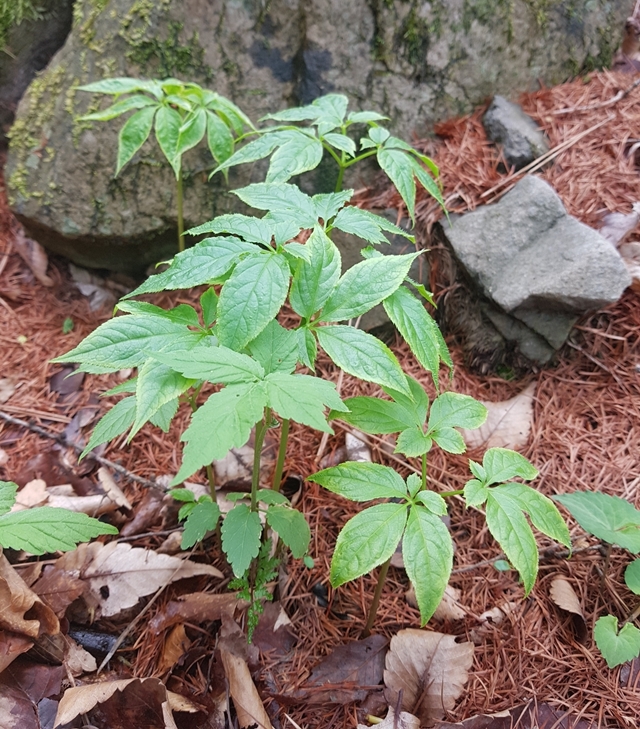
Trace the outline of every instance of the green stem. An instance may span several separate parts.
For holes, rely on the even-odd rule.
[[[288,437],[290,428],[290,419],[282,419],[281,434],[277,459],[272,486],[272,490],[279,492],[281,483],[288,441]]]
[[[346,166],[339,161],[337,162],[340,166],[338,175],[336,183],[335,192],[340,192],[342,189],[342,185],[343,181],[344,173]]]
[[[377,150],[374,149],[356,157],[349,161],[344,164],[345,169],[362,160],[377,154]]]
[[[183,207],[183,188],[182,169],[180,168],[176,182],[177,200],[177,214],[178,236],[178,248],[179,252],[184,251],[184,240],[183,236],[184,230]]]
[[[252,478],[251,495],[251,512],[258,512],[258,505],[257,492],[259,487],[261,452],[266,432],[268,428],[268,424],[271,420],[271,409],[266,407],[263,419],[256,424],[255,429],[254,457]]]
[[[216,503],[217,499],[215,488],[215,478],[212,465],[210,464],[206,466],[207,479],[209,486],[210,494],[213,502]]]
[[[383,588],[391,561],[391,558],[381,566],[375,591],[371,605],[369,610],[367,622],[361,636],[363,638],[368,637],[374,624]]]
[[[421,479],[422,481],[421,490],[426,490],[427,486],[427,455],[425,452],[422,456],[422,468]]]
[[[323,142],[322,145],[325,150],[330,154],[339,166],[342,164],[340,158],[330,145]]]

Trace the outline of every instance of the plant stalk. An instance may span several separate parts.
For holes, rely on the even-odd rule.
[[[422,481],[421,490],[427,490],[427,455],[425,452],[422,456],[421,480]]]
[[[178,248],[179,252],[184,251],[184,239],[183,235],[184,231],[183,204],[183,187],[182,168],[180,168],[176,182],[177,202],[177,215],[178,237]]]
[[[342,186],[345,168],[345,166],[341,163],[340,163],[338,176],[337,179],[336,183],[335,192],[339,192],[342,190]]]
[[[281,426],[281,434],[277,459],[272,486],[273,491],[279,492],[281,484],[283,471],[287,448],[290,425],[290,419],[283,419]]]
[[[258,512],[258,504],[257,493],[259,486],[261,452],[266,432],[268,428],[268,424],[271,420],[271,409],[266,407],[263,419],[256,424],[255,431],[254,456],[251,492],[251,512]]]
[[[385,581],[391,561],[391,558],[381,566],[375,591],[371,605],[369,610],[367,622],[361,635],[362,639],[368,637],[374,624]]]

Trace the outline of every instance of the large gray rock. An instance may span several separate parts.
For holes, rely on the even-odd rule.
[[[452,216],[451,223],[442,228],[458,264],[485,302],[484,313],[507,340],[517,341],[522,353],[533,361],[546,362],[565,341],[579,314],[616,302],[632,281],[623,260],[613,246],[595,231],[567,214],[559,197],[548,183],[534,176],[526,176],[499,202],[460,216]]]
[[[489,139],[501,146],[507,164],[518,170],[525,166],[549,150],[549,144],[544,134],[537,126],[533,119],[527,115],[519,105],[509,101],[502,96],[496,95],[483,117],[483,124]]]
[[[510,94],[530,87],[540,79],[551,85],[594,63],[608,63],[628,9],[628,0],[575,0],[569,10],[562,0],[545,1],[542,13],[531,1],[405,0],[272,0],[266,3],[243,0],[75,0],[73,32],[43,75],[34,81],[19,107],[7,164],[7,185],[13,209],[34,238],[82,265],[132,270],[173,250],[175,229],[174,181],[155,144],[149,142],[117,179],[113,179],[119,121],[90,125],[76,121],[78,116],[107,102],[74,90],[77,85],[106,77],[128,75],[165,77],[171,75],[202,83],[233,99],[255,120],[267,113],[335,90],[348,94],[355,108],[373,108],[386,114],[395,133],[406,138],[426,132],[434,120],[465,112],[492,93]],[[231,208],[234,200],[219,179],[207,184],[208,154],[195,149],[187,157],[186,224],[197,224]],[[231,181],[235,186],[261,177],[261,169],[242,168]],[[323,169],[311,180],[317,191],[328,184]]]

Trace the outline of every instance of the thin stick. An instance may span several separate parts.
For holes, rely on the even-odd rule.
[[[558,145],[536,159],[526,166],[505,178],[491,188],[480,195],[481,200],[489,196],[506,185],[513,182],[516,178],[528,172],[532,172],[541,167],[549,161],[568,149],[586,136],[615,118],[611,115],[602,120],[588,129],[578,134],[566,141]]]
[[[640,77],[633,84],[626,89],[620,91],[613,97],[607,101],[583,106],[569,107],[550,112],[554,115],[562,115],[577,112],[589,111],[601,108],[605,108],[613,105],[627,96],[633,90],[640,85]]]
[[[379,576],[372,602],[369,610],[367,622],[360,637],[365,638],[369,636],[375,620],[382,592],[386,578],[387,573],[391,562],[391,557],[380,568]]]
[[[11,424],[25,428],[41,436],[57,442],[67,447],[72,448],[77,452],[82,452],[84,449],[80,446],[67,440],[64,435],[50,432],[43,428],[32,423],[13,417],[0,410],[0,418]],[[151,480],[140,477],[130,471],[119,464],[92,453],[91,458],[100,464],[113,470],[129,479],[146,487],[155,488],[165,492],[158,484]]]

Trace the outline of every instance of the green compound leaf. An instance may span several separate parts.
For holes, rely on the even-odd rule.
[[[430,432],[430,435],[440,448],[450,453],[459,454],[465,452],[466,448],[465,442],[461,434],[453,428],[444,427]]]
[[[123,167],[132,159],[135,154],[142,146],[149,136],[153,125],[154,118],[157,108],[155,105],[151,106],[146,106],[131,116],[125,123],[119,132],[118,143],[118,152],[116,172],[116,177]]]
[[[378,464],[363,462],[345,462],[343,464],[320,471],[308,478],[308,480],[318,483],[328,490],[353,501],[360,502],[381,498],[407,498],[407,486],[397,472],[391,468]]]
[[[80,459],[84,458],[85,456],[98,446],[108,442],[118,437],[128,431],[135,421],[136,411],[136,397],[126,397],[111,408],[98,422],[94,428],[89,441],[87,445],[81,454]]]
[[[386,503],[377,505],[366,509],[348,521],[338,536],[331,564],[330,579],[332,586],[336,587],[363,575],[385,562],[393,555],[402,537],[407,520],[407,504]]]
[[[241,349],[257,336],[276,315],[284,303],[288,292],[290,276],[290,269],[284,257],[274,253],[265,253],[244,259],[237,264],[231,276],[223,287],[219,298],[217,332],[220,343],[233,349]]]
[[[354,157],[356,153],[356,146],[354,141],[349,137],[343,134],[337,133],[326,133],[322,139],[332,146],[344,152],[351,157]]]
[[[201,467],[209,464],[214,460],[224,457],[231,448],[243,446],[248,440],[253,426],[262,418],[267,399],[262,383],[231,385],[212,395],[194,414],[190,425],[180,438],[188,444],[184,448],[182,465],[171,485],[180,484]]]
[[[207,141],[211,154],[217,163],[221,164],[230,158],[234,150],[234,142],[232,134],[225,123],[214,113],[207,110],[206,114],[207,132]]]
[[[429,401],[428,396],[420,383],[412,377],[407,374],[406,379],[409,386],[411,397],[390,388],[383,387],[384,392],[388,395],[405,410],[411,419],[411,423],[420,427],[424,425],[429,405]]]
[[[219,216],[208,222],[186,231],[187,235],[197,235],[209,233],[219,234],[226,233],[236,235],[247,241],[264,245],[270,245],[274,232],[274,222],[264,218],[257,218],[237,213],[231,213]]]
[[[640,654],[640,630],[630,623],[626,624],[618,633],[618,619],[610,614],[599,618],[595,623],[594,632],[594,638],[597,646],[601,652],[609,668],[612,668],[635,658]]]
[[[435,611],[443,597],[451,573],[453,562],[453,550],[452,539],[446,526],[439,517],[422,508],[414,507],[410,510],[402,545],[402,551],[406,572],[414,587],[422,625],[426,624]]]
[[[162,273],[153,275],[139,287],[124,297],[129,298],[143,294],[169,290],[188,288],[207,283],[224,275],[235,265],[242,255],[259,255],[259,250],[255,245],[233,237],[218,237],[204,240],[185,251],[176,255],[168,269]]]
[[[163,404],[150,418],[150,422],[155,426],[158,427],[166,433],[168,432],[172,421],[176,414],[179,406],[179,398],[175,398]]]
[[[156,138],[161,149],[167,160],[173,168],[176,178],[179,176],[181,165],[180,155],[178,149],[182,119],[180,113],[168,106],[163,106],[158,109],[155,119],[155,130]]]
[[[258,554],[260,547],[262,528],[258,512],[251,512],[248,506],[244,504],[238,504],[225,515],[221,528],[222,540],[222,547],[236,577],[241,577],[248,569],[252,561]]]
[[[351,198],[354,192],[351,188],[339,192],[320,194],[314,195],[312,199],[315,206],[317,218],[322,219],[326,225],[338,212]]]
[[[417,474],[413,473],[406,478],[407,489],[410,497],[415,497],[420,490],[422,485],[420,477]]]
[[[202,347],[189,351],[185,350],[151,355],[156,359],[188,378],[208,381],[219,384],[238,384],[262,379],[265,373],[261,364],[247,355],[242,354],[223,346],[214,346],[210,347]]]
[[[479,507],[486,501],[489,491],[482,481],[475,479],[471,479],[464,485],[464,496],[467,507]]]
[[[176,500],[181,502],[188,503],[196,503],[194,492],[189,489],[185,488],[176,488],[169,491],[169,495]]]
[[[332,417],[338,417],[362,431],[369,434],[386,434],[397,433],[414,424],[413,417],[398,403],[378,398],[362,396],[345,399],[344,404],[350,412],[340,413],[332,413]]]
[[[416,498],[432,513],[438,516],[443,516],[447,514],[447,507],[444,498],[434,491],[427,490],[423,490],[418,493]],[[417,478],[417,474],[411,474],[414,476]]]
[[[314,204],[311,198],[300,190],[297,186],[285,183],[256,183],[232,192],[248,205],[260,210],[268,210],[274,220],[291,219],[295,220],[302,228],[313,228],[317,221],[317,217]]]
[[[402,236],[414,243],[414,237],[401,228],[393,224],[384,218],[355,206],[348,206],[339,211],[331,227],[337,228],[347,233],[355,235],[374,245],[381,243],[390,243],[382,231]]]
[[[431,437],[425,435],[420,427],[414,426],[403,431],[399,434],[394,452],[402,453],[409,457],[419,457],[426,453],[431,449],[432,443]]]
[[[532,523],[539,531],[570,549],[571,542],[568,528],[556,506],[552,500],[530,487],[519,483],[509,483],[496,487],[492,490],[494,494],[498,492],[508,494],[530,518]]]
[[[74,549],[78,543],[88,541],[97,536],[105,534],[117,534],[118,530],[114,527],[84,514],[72,512],[66,509],[51,507],[37,507],[0,516],[0,545],[5,548],[20,550],[36,555],[58,551],[66,551]]]
[[[495,489],[490,489],[487,494],[486,517],[487,525],[491,533],[498,542],[512,565],[519,573],[523,581],[526,595],[530,592],[534,585],[538,569],[538,554],[536,542],[531,529],[518,503],[508,494]]]
[[[502,483],[515,477],[519,477],[525,480],[532,480],[538,476],[538,470],[522,455],[512,450],[503,448],[491,448],[484,453],[481,476],[473,471],[477,478],[484,481],[487,486],[495,483]],[[474,465],[479,468],[478,464]]]
[[[249,343],[248,347],[251,354],[262,366],[267,374],[274,372],[283,372],[288,374],[294,370],[298,360],[298,335],[295,331],[286,329],[273,319],[258,336]]]
[[[328,433],[333,432],[326,420],[324,412],[325,406],[337,410],[346,410],[346,406],[341,401],[332,382],[308,375],[288,374],[281,372],[275,372],[266,376],[265,382],[268,404],[275,412],[283,418],[289,419]]]
[[[322,308],[334,289],[340,277],[341,263],[340,251],[324,232],[320,226],[315,227],[306,245],[310,255],[309,263],[302,261],[297,265],[293,278],[290,295],[290,303],[295,312],[307,319]]]
[[[301,328],[297,330],[298,340],[298,356],[300,361],[311,370],[315,372],[315,362],[317,355],[317,343],[315,338],[310,330],[306,328]]]
[[[217,311],[218,297],[213,287],[211,287],[202,294],[199,301],[202,309],[203,320],[206,327],[212,326],[216,319]]]
[[[360,262],[348,269],[339,281],[336,287],[322,309],[320,321],[341,321],[360,316],[392,294],[403,282],[413,262],[419,253],[376,257]]]
[[[10,511],[16,499],[16,494],[19,486],[13,482],[0,481],[0,516]]]
[[[628,588],[635,594],[640,595],[640,559],[636,559],[627,566],[624,576],[625,582]]]
[[[282,131],[268,132],[249,142],[219,164],[211,175],[237,165],[256,161],[264,158],[270,155],[277,147],[291,139],[292,133],[287,130]]]
[[[569,494],[556,495],[552,498],[566,507],[583,529],[602,541],[628,549],[633,554],[640,553],[640,512],[624,499],[599,492],[576,492]]]
[[[404,286],[400,286],[392,295],[383,302],[384,308],[391,320],[408,344],[419,363],[432,374],[435,386],[439,387],[439,368],[441,359],[447,363],[442,354],[442,336],[438,327],[421,302]]]
[[[291,177],[313,169],[318,166],[322,158],[324,150],[320,140],[309,132],[292,130],[287,141],[278,148],[272,156],[269,169],[266,176],[266,183],[287,182]]]
[[[319,108],[319,113],[315,120],[321,122],[329,129],[342,126],[348,105],[348,97],[342,94],[328,94],[315,99],[310,106]]]
[[[126,315],[109,320],[101,325],[84,339],[75,349],[53,360],[55,362],[78,362],[85,366],[97,366],[110,371],[141,366],[148,358],[147,351],[160,351],[167,348],[178,349],[185,349],[201,338],[201,334],[192,332],[184,326],[158,317],[146,315]]]
[[[378,150],[377,155],[378,162],[380,166],[392,181],[402,198],[406,206],[411,220],[415,221],[415,202],[416,188],[414,178],[414,171],[410,159],[410,155],[403,151],[383,148]],[[377,139],[373,139],[378,143]]]
[[[201,327],[196,310],[191,305],[181,304],[168,310],[162,308],[146,302],[136,301],[121,301],[116,305],[116,309],[123,312],[135,314],[147,314],[166,319],[175,323],[182,324],[186,326]]]
[[[299,559],[303,557],[306,553],[309,545],[311,535],[309,526],[303,514],[295,509],[288,506],[280,505],[271,505],[266,512],[266,520],[269,525],[280,537],[284,543],[291,551],[294,558]]]
[[[209,500],[205,500],[196,504],[189,514],[185,523],[181,544],[183,550],[190,548],[203,539],[207,533],[215,529],[220,517],[220,510],[218,505]]]
[[[472,397],[452,392],[446,392],[436,398],[432,404],[429,416],[428,425],[429,431],[435,431],[453,427],[470,428],[478,428],[485,422],[487,415],[487,408]]]
[[[188,116],[183,122],[179,130],[179,134],[177,144],[177,154],[181,155],[188,150],[196,146],[204,137],[207,126],[207,114],[205,110],[201,108]]]
[[[257,494],[257,500],[262,503],[269,505],[275,505],[290,504],[289,500],[281,493],[274,491],[271,489],[258,489]],[[250,498],[250,494],[243,494],[245,497]]]
[[[320,345],[334,362],[339,367],[347,373],[365,380],[403,392],[410,396],[407,380],[397,360],[389,348],[378,339],[371,335],[353,327],[341,325],[319,327],[316,331]]]
[[[363,111],[359,112],[351,112],[348,116],[348,120],[352,123],[366,123],[371,122],[382,121],[388,119],[388,118],[375,112],[367,111]]]
[[[444,199],[440,188],[429,172],[422,167],[413,155],[407,155],[413,169],[414,174],[421,185],[440,205],[444,211],[445,207]],[[424,160],[425,159],[421,154],[420,159]]]
[[[78,87],[78,90],[95,93],[101,93],[111,95],[117,95],[139,91],[146,91],[157,97],[161,96],[162,90],[159,82],[155,81],[123,77],[111,78],[84,85]]]
[[[175,400],[194,384],[195,380],[186,378],[163,363],[150,359],[140,367],[137,380],[136,399],[136,417],[128,438],[129,442],[143,425],[148,421],[165,405]]]

